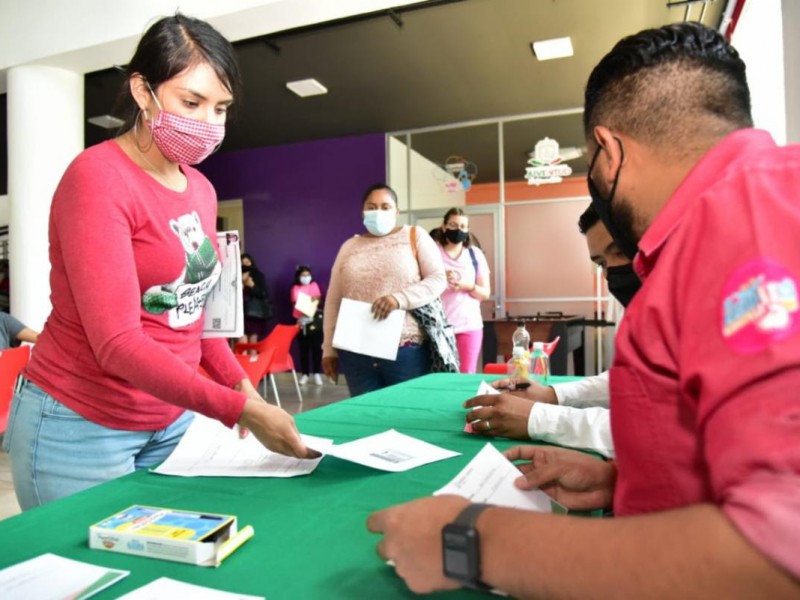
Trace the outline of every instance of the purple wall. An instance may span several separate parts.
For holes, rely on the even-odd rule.
[[[199,167],[215,186],[219,200],[243,199],[246,251],[251,254],[266,277],[275,310],[274,322],[293,323],[289,293],[296,266],[301,263],[309,264],[324,293],[327,289],[331,267],[340,246],[347,238],[363,230],[360,207],[362,193],[371,184],[385,180],[385,139],[383,134],[372,134],[231,152],[212,156]]]

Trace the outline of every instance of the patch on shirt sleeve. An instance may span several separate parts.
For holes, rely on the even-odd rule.
[[[728,279],[723,289],[721,308],[721,327],[723,338],[730,347],[742,353],[755,353],[767,348],[771,343],[788,338],[800,329],[800,316],[798,309],[797,281],[783,265],[771,259],[760,258],[748,262],[736,270]]]

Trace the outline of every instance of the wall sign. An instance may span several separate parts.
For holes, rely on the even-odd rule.
[[[446,191],[451,193],[460,192],[466,192],[470,190],[473,181],[477,174],[477,165],[473,162],[461,156],[454,155],[447,158],[441,168],[452,178],[445,178],[444,185]]]
[[[560,183],[566,177],[572,174],[571,167],[563,163],[564,158],[560,156],[558,141],[546,137],[536,143],[534,151],[526,169],[525,177],[529,185],[535,185]]]

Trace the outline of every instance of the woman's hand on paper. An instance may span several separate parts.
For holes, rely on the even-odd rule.
[[[372,305],[372,314],[376,320],[383,320],[387,318],[392,311],[399,308],[399,303],[393,295],[386,295],[375,300]]]
[[[428,593],[440,590],[455,589],[460,586],[457,582],[444,576],[443,571],[441,533],[443,527],[454,520],[469,501],[458,496],[444,495],[424,498],[399,505],[393,506],[371,514],[367,522],[368,531],[384,535],[377,547],[377,552],[382,559],[392,562],[397,573],[414,593]]]
[[[612,506],[613,494],[616,481],[616,469],[606,461],[579,451],[562,448],[542,446],[518,446],[505,451],[504,455],[512,462],[522,460],[527,462],[517,465],[523,476],[514,481],[517,487],[524,490],[539,489],[545,492],[565,507],[576,510],[589,510],[605,508]]]
[[[529,416],[534,404],[531,400],[504,392],[499,394],[490,394],[477,396],[464,402],[464,407],[472,410],[466,414],[465,418],[468,423],[472,423],[472,428],[475,433],[488,436],[497,436],[523,440],[529,439],[528,424]]]
[[[301,458],[316,458],[321,454],[305,446],[296,427],[294,420],[287,412],[282,409],[266,403],[262,398],[253,398],[249,393],[238,424],[247,429],[267,448],[271,451],[290,456]]]

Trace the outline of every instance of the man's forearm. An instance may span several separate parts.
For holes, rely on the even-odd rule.
[[[710,505],[695,506],[656,514],[603,520],[538,515],[505,509],[492,509],[485,512],[477,523],[481,539],[483,581],[516,597],[525,598],[637,599],[644,598],[797,598],[800,594],[800,583],[769,561],[744,539],[719,509]]]

